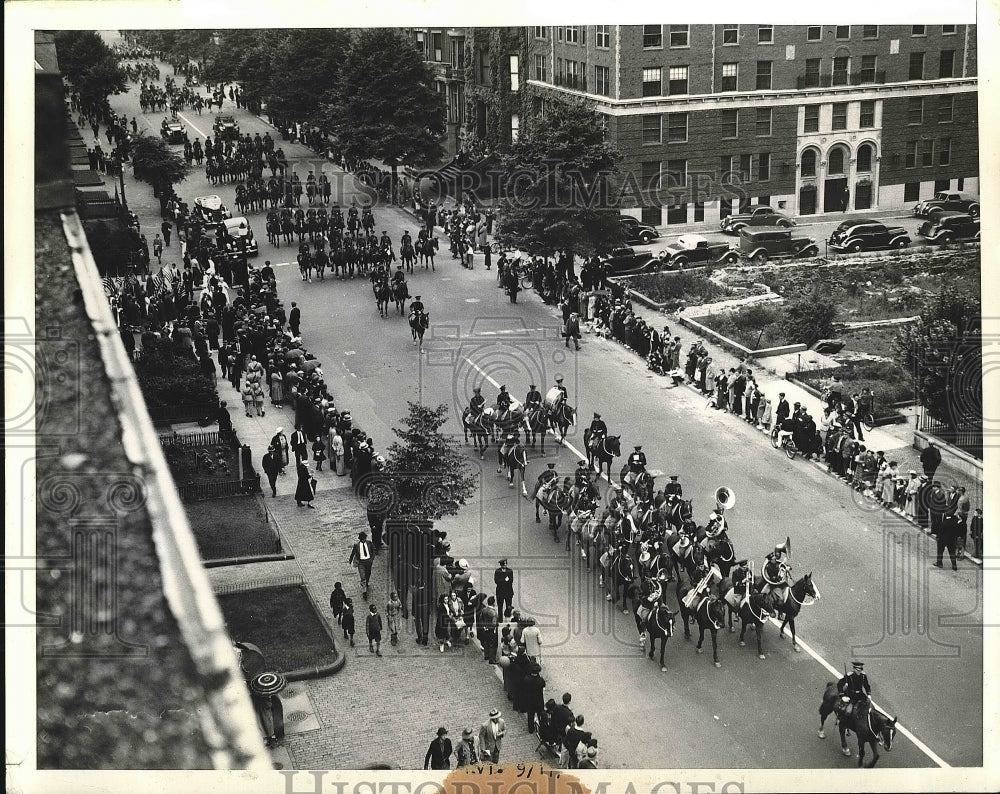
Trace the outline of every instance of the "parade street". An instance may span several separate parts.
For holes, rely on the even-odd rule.
[[[981,569],[965,565],[956,573],[933,568],[933,539],[860,497],[815,466],[774,452],[765,436],[745,423],[707,408],[704,396],[651,374],[639,357],[615,342],[585,333],[578,354],[562,344],[559,313],[525,290],[513,306],[479,256],[471,272],[450,255],[444,238],[433,271],[419,266],[407,278],[411,296],[420,295],[431,319],[422,353],[413,344],[405,316],[379,317],[367,278],[302,282],[295,260],[297,246],[268,244],[262,212],[249,217],[261,251],[255,266],[271,260],[286,311],[293,300],[301,309],[303,342],[318,358],[335,401],[385,450],[410,401],[450,406],[448,430],[461,437],[461,413],[477,385],[490,405],[502,384],[519,401],[533,382],[544,395],[561,374],[579,420],[561,447],[548,435],[544,451],[528,448],[527,489],[550,461],[560,476],[572,476],[583,448],[582,435],[596,410],[621,442],[622,456],[611,466],[615,479],[632,447],[641,443],[659,487],[676,473],[701,525],[715,507],[715,489],[725,485],[737,495],[737,506],[726,514],[737,557],[753,559],[755,573],[773,546],[791,537],[792,581],[811,572],[822,598],[803,609],[796,622],[801,652],[771,624],[764,628],[764,660],[758,659],[752,629],[743,648],[725,627],[718,635],[721,668],[713,667],[710,637],[701,656],[684,636],[679,616],[665,654],[666,673],[642,654],[633,617],[606,601],[595,571],[564,549],[565,525],[556,544],[545,522],[535,523],[533,505],[497,473],[495,444],[481,458],[467,445],[469,463],[482,473],[478,498],[436,527],[447,532],[455,555],[469,560],[479,588],[492,594],[492,571],[503,556],[515,571],[515,607],[537,618],[544,640],[541,658],[551,697],[571,688],[575,706],[600,736],[602,757],[615,766],[701,768],[853,768],[856,760],[841,758],[832,717],[825,742],[816,737],[823,688],[856,659],[863,659],[877,705],[899,720],[900,732],[880,767],[982,766],[983,629]],[[227,101],[222,112],[234,114],[244,135],[269,132],[304,182],[309,169],[326,170],[343,205],[363,196],[351,176],[304,147],[282,140],[273,127]],[[396,251],[405,228],[415,237],[419,222],[404,209],[375,205],[376,233],[387,230]],[[195,196],[218,194],[233,212],[234,184],[211,185],[197,167],[176,192],[191,205]],[[159,210],[126,168],[127,196],[151,241]],[[113,108],[157,136],[163,113],[140,113],[134,82],[127,94],[111,98]],[[211,134],[214,114],[185,110],[181,116],[192,139]],[[472,648],[463,657],[444,656],[441,666],[484,663]],[[407,656],[387,659],[399,681],[405,681]],[[164,254],[164,264],[181,261],[176,241]],[[273,415],[252,421],[273,432]]]

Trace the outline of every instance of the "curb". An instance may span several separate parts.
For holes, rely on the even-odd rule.
[[[299,668],[283,674],[288,682],[307,680],[330,676],[340,671],[346,664],[346,654],[339,653],[335,660],[331,664]]]
[[[288,553],[286,554],[276,554],[256,556],[221,558],[202,562],[206,569],[226,566],[277,561],[288,561],[296,559],[293,554]]]

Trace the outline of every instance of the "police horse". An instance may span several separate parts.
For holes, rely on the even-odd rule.
[[[593,468],[596,461],[596,470],[599,476],[606,467],[607,477],[611,480],[611,465],[613,460],[621,455],[620,440],[620,435],[614,436],[605,436],[592,445],[591,441],[592,437],[591,431],[588,427],[584,432],[584,445],[586,450],[588,467]]]
[[[870,747],[873,754],[872,763],[866,767],[873,769],[880,757],[878,750],[879,745],[889,753],[895,736],[897,718],[886,715],[877,710],[870,703],[864,715],[848,714],[841,710],[841,697],[835,682],[827,682],[819,710],[820,720],[820,728],[817,735],[821,739],[825,739],[824,725],[827,718],[831,713],[837,712],[837,722],[841,740],[841,753],[850,758],[851,752],[847,745],[846,734],[849,730],[857,736],[858,748],[858,767],[864,767],[865,747]]]
[[[684,626],[685,640],[690,640],[689,620],[696,620],[699,630],[699,636],[696,648],[697,653],[701,654],[706,630],[711,634],[714,667],[720,668],[721,664],[718,654],[718,631],[725,626],[726,604],[710,591],[701,595],[691,595],[692,591],[699,588],[695,583],[698,573],[703,572],[707,575],[711,569],[703,566],[692,573],[686,570],[678,577],[676,592],[680,614]]]
[[[639,597],[635,599],[634,617],[640,634],[640,645],[648,650],[648,658],[652,659],[657,641],[660,641],[660,667],[662,673],[667,671],[664,661],[666,642],[673,635],[674,625],[674,614],[662,600],[662,585],[666,579],[646,578],[643,582]]]
[[[606,600],[617,606],[619,589],[622,590],[623,613],[628,614],[627,601],[629,587],[635,579],[635,566],[630,554],[627,542],[610,547],[602,558],[602,566],[603,570],[601,581],[607,590]]]
[[[401,317],[405,312],[405,303],[409,296],[407,285],[405,281],[397,281],[392,286],[392,298]]]
[[[373,287],[378,309],[381,317],[387,317],[389,304],[392,298],[392,290],[387,280],[383,279],[375,283]]]
[[[419,257],[420,264],[422,264],[426,270],[428,262],[433,272],[435,269],[435,253],[438,249],[439,245],[438,239],[435,237],[416,241],[415,250]]]
[[[421,311],[411,311],[409,315],[409,325],[411,329],[414,345],[418,345],[422,352],[422,343],[425,331],[429,328],[429,313]]]
[[[797,644],[795,628],[795,618],[800,612],[802,607],[811,605],[820,598],[819,591],[812,579],[811,571],[790,586],[786,584],[769,592],[771,610],[777,615],[781,614],[783,618],[779,631],[779,638],[783,638],[786,625],[790,628],[793,651],[800,652]]]
[[[745,646],[745,633],[748,626],[752,626],[756,634],[758,658],[762,660],[766,658],[763,650],[762,633],[763,626],[771,615],[770,607],[771,601],[769,596],[753,590],[749,595],[741,599],[735,592],[730,580],[726,578],[720,582],[720,596],[727,606],[738,615],[741,621],[741,631],[739,637],[739,643],[741,647]]]
[[[654,477],[645,468],[638,472],[633,471],[627,463],[620,472],[620,483],[623,491],[630,494],[634,499],[641,499],[652,500],[654,492]],[[610,479],[610,460],[608,474]]]
[[[489,444],[492,433],[492,424],[485,418],[483,412],[475,416],[470,408],[466,407],[463,412],[462,417],[463,428],[465,436],[465,442],[468,443],[471,434],[475,446],[482,460]]]
[[[507,435],[498,448],[498,473],[502,473],[506,470],[509,487],[515,488],[515,474],[520,474],[521,489],[524,497],[529,498],[524,481],[524,475],[527,463],[526,453],[515,435]]]
[[[549,527],[553,534],[554,541],[558,542],[558,529],[562,522],[563,517],[570,507],[570,496],[560,485],[558,476],[542,483],[542,475],[540,476],[531,495],[535,506],[536,523],[540,523],[540,509],[545,511],[549,519]]]
[[[530,446],[535,447],[536,440],[540,440],[540,449],[544,454],[544,446],[546,434],[548,430],[548,419],[545,411],[543,407],[538,405],[534,405],[530,407],[526,407],[522,424],[525,431],[526,439]]]
[[[553,434],[558,436],[558,443],[562,444],[564,440],[569,427],[576,424],[575,409],[567,403],[559,389],[553,387],[547,395],[544,402],[548,417],[549,427]]]

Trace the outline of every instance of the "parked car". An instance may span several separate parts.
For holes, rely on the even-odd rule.
[[[917,235],[926,239],[928,243],[946,244],[958,240],[980,240],[980,222],[979,218],[966,213],[943,211],[934,214],[917,229]]]
[[[624,237],[626,242],[630,244],[638,244],[647,245],[655,239],[658,239],[660,235],[655,228],[647,224],[642,223],[633,217],[625,215],[621,215],[619,219],[621,224]]]
[[[236,250],[240,253],[240,238],[246,238],[246,250],[248,256],[257,256],[259,253],[259,249],[248,220],[244,217],[234,217],[223,220],[221,224],[224,228],[226,237],[234,241]]]
[[[161,135],[168,144],[183,144],[187,137],[185,126],[179,122],[173,121],[168,121],[165,125],[161,127]]]
[[[914,207],[913,212],[914,216],[927,217],[942,211],[953,211],[965,213],[973,217],[978,217],[980,213],[979,199],[971,194],[957,191],[938,191],[933,198],[919,202]]]
[[[801,258],[817,256],[819,249],[814,238],[804,237],[792,237],[791,231],[782,229],[754,229],[745,226],[740,232],[740,241],[739,246],[741,256],[757,264],[762,264],[773,258]]]
[[[828,242],[830,248],[838,252],[856,252],[889,248],[906,248],[911,241],[906,230],[900,227],[888,227],[880,222],[869,220],[848,220],[843,222],[834,230]]]
[[[239,137],[240,133],[240,128],[233,115],[224,114],[217,116],[212,127],[217,138],[226,139],[234,139]]]
[[[717,243],[711,243],[701,235],[693,234],[685,234],[680,236],[676,242],[670,244],[656,255],[666,269],[680,269],[691,265],[718,264],[732,265],[739,260],[739,255],[734,246],[727,242]]]
[[[216,195],[195,197],[193,214],[195,218],[206,224],[210,224],[215,225],[233,216],[224,205],[220,197]]]
[[[630,275],[649,272],[655,272],[659,267],[659,260],[650,252],[637,252],[631,247],[614,248],[610,253],[600,257],[601,262],[610,264],[613,276]]]
[[[769,206],[763,205],[752,205],[744,212],[728,216],[720,222],[720,227],[724,232],[738,234],[741,229],[747,226],[778,226],[787,228],[795,225],[794,219],[776,211]]]

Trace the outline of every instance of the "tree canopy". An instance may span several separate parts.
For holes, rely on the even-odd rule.
[[[395,497],[388,516],[394,518],[406,517],[437,520],[446,515],[455,515],[476,491],[477,482],[457,441],[441,433],[440,429],[447,420],[448,407],[444,404],[431,408],[409,401],[407,414],[403,420],[403,428],[392,428],[400,440],[389,445],[383,474],[392,483]]]
[[[182,157],[173,151],[167,143],[160,138],[140,134],[134,142],[132,160],[135,177],[151,184],[157,190],[180,183],[190,174],[190,167]]]
[[[606,142],[600,119],[592,109],[577,101],[547,100],[548,109],[544,117],[531,117],[503,162],[503,183],[505,196],[502,201],[497,237],[502,242],[533,254],[552,255],[558,250],[585,256],[608,250],[621,242],[622,236],[615,190],[620,156],[615,148]]]
[[[441,137],[446,130],[444,97],[434,89],[431,71],[410,39],[394,29],[368,29],[360,32],[353,41],[341,67],[337,90],[322,107],[325,126],[333,132],[343,153],[349,157],[378,158],[393,166],[405,164],[415,165],[439,158],[443,152]]]
[[[927,301],[918,322],[903,328],[895,337],[894,346],[899,363],[914,374],[917,393],[923,407],[935,418],[953,428],[981,424],[983,415],[981,328],[981,301],[979,296],[945,285],[939,293]]]
[[[84,106],[97,107],[105,104],[109,96],[123,92],[126,88],[126,79],[114,52],[95,31],[59,31],[55,35],[60,70],[71,82],[76,89]]]

